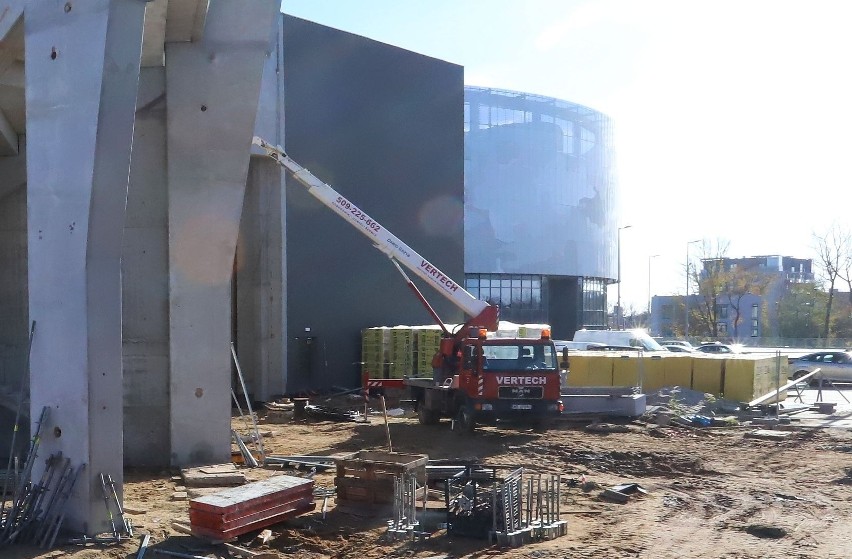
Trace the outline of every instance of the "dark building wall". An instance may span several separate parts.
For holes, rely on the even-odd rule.
[[[463,67],[286,15],[283,20],[285,147],[294,159],[335,188],[456,281],[463,281],[463,109]],[[353,386],[359,381],[360,330],[369,326],[431,323],[430,317],[409,290],[392,264],[360,233],[315,200],[288,177],[286,228],[288,319],[288,391],[336,385]],[[430,288],[422,285],[423,292],[445,321],[461,321],[461,313]]]
[[[583,326],[582,319],[582,291],[579,279],[572,277],[551,277],[548,281],[549,292],[547,314],[554,339],[572,340],[575,332]]]

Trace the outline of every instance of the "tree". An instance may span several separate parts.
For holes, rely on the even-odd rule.
[[[733,324],[734,328],[734,339],[739,336],[738,328],[742,318],[742,301],[748,295],[763,296],[774,279],[770,275],[757,268],[752,268],[741,266],[732,268],[725,272],[727,282],[724,295],[734,312]]]
[[[835,338],[844,339],[848,339],[852,338],[852,303],[839,299],[834,302],[834,308],[832,314],[832,323],[831,330]]]
[[[830,325],[831,311],[835,289],[835,285],[842,272],[848,273],[850,266],[850,252],[852,246],[849,232],[835,222],[825,233],[821,234],[814,233],[817,256],[816,264],[828,289],[828,298],[825,310],[821,337],[827,339],[830,335]]]
[[[778,303],[779,333],[781,337],[790,338],[813,338],[818,337],[820,318],[827,306],[828,294],[819,288],[815,283],[808,282],[791,284]]]
[[[699,333],[707,336],[718,337],[718,320],[719,300],[723,296],[728,280],[725,263],[729,242],[717,239],[716,243],[702,242],[702,253],[701,260],[704,268],[693,267],[689,272],[688,281],[697,286],[696,293],[700,296],[701,302],[697,308],[691,311],[690,317],[696,317],[700,326]]]
[[[852,306],[852,239],[852,235],[846,228],[841,228],[841,237],[845,239],[845,254],[843,254],[839,260],[839,272],[838,277],[847,283],[848,293],[848,298],[849,306]]]

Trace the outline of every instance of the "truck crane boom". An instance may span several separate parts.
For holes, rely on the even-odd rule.
[[[276,146],[255,135],[252,143],[262,149],[267,156],[292,173],[295,179],[307,188],[308,192],[323,204],[343,218],[359,231],[371,240],[375,247],[394,262],[403,266],[430,285],[471,318],[467,323],[496,331],[499,311],[498,307],[478,299],[401,240],[352,202],[289,157],[281,146]],[[404,272],[397,267],[421,299],[435,319],[440,323],[437,316]]]

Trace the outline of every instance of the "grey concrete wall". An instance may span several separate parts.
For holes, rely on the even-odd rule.
[[[14,393],[17,389],[24,372],[29,328],[28,321],[27,256],[27,209],[25,152],[13,157],[0,157],[0,385]],[[5,455],[7,451],[5,446],[0,452],[0,456]]]
[[[380,223],[460,283],[463,279],[463,67],[285,15],[283,38],[284,52],[285,144],[290,156],[363,208]],[[408,289],[394,266],[352,227],[308,195],[295,181],[288,181],[286,228],[288,320],[288,391],[336,385],[356,386],[359,381],[360,330],[371,325],[430,324],[431,318]],[[422,289],[446,322],[460,320],[463,314],[428,287]]]
[[[161,66],[141,70],[137,104],[126,218],[122,251],[122,295],[124,315],[123,330],[124,408],[125,419],[124,440],[125,463],[137,466],[168,466],[170,461],[169,412],[168,234],[167,221],[166,128],[165,72]]]
[[[260,2],[214,2],[209,5],[203,40],[197,43],[169,43],[166,50],[167,118],[167,146],[169,250],[170,429],[171,461],[174,466],[227,460],[230,456],[231,368],[231,279],[264,61],[269,54],[271,36],[279,4],[271,0]]]

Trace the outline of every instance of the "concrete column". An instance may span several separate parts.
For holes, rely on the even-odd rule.
[[[90,0],[86,2],[42,0],[25,4],[27,140],[31,149],[27,151],[29,286],[30,315],[38,324],[33,347],[31,385],[31,416],[37,421],[43,406],[50,407],[50,418],[42,428],[41,457],[61,450],[75,465],[86,464],[69,502],[65,528],[90,533],[105,531],[108,525],[97,479],[99,472],[108,473],[122,485],[122,431],[121,292],[120,260],[145,4],[138,0]]]
[[[284,393],[286,384],[285,363],[286,301],[283,280],[286,275],[285,245],[283,236],[285,212],[283,205],[286,199],[281,168],[273,161],[254,156],[250,165],[237,254],[237,350],[249,393],[257,400],[266,401]]]
[[[27,283],[27,227],[25,154],[21,151],[17,156],[0,157],[0,318],[0,386],[5,387],[4,394],[17,395],[20,382],[27,382],[24,375],[29,327],[28,322]],[[17,407],[17,399],[14,397],[0,402],[14,411]],[[8,444],[0,448],[0,456],[7,457]],[[22,138],[14,144],[23,146],[24,142]],[[0,437],[11,431],[11,424]]]
[[[286,273],[286,245],[284,238],[287,193],[282,168],[264,156],[251,158],[237,253],[236,289],[237,297],[237,349],[250,394],[258,400],[266,401],[284,393],[286,386],[286,339],[287,325],[285,277]],[[279,13],[275,23],[275,33],[271,55],[266,60],[263,72],[254,133],[270,142],[284,145],[284,115],[282,66],[283,48],[282,32],[283,18]]]
[[[125,417],[124,440],[125,463],[132,466],[165,467],[170,466],[169,421],[169,345],[168,260],[168,196],[167,187],[165,71],[164,67],[143,67],[140,76],[124,239],[122,252],[123,320],[124,413]]]
[[[274,0],[253,1],[213,0],[209,5],[202,42],[166,44],[166,68],[169,222],[170,417],[171,463],[176,466],[224,461],[230,456],[231,325],[231,280],[262,71],[269,51],[275,16],[280,4]]]
[[[23,13],[24,9],[25,0],[0,0],[0,42],[4,39],[15,24],[16,24]]]

